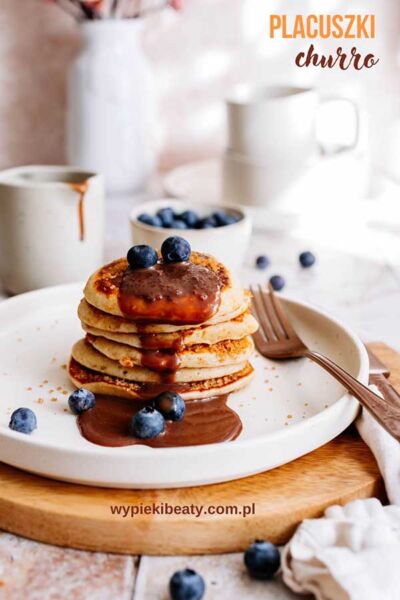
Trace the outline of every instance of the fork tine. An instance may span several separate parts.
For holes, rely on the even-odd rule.
[[[279,319],[277,317],[273,306],[270,301],[270,295],[264,292],[259,284],[259,293],[263,303],[265,311],[268,317],[270,324],[275,336],[278,340],[282,340],[286,338],[286,333],[284,329],[280,325]]]
[[[267,342],[268,344],[268,339],[265,334],[261,326],[260,326],[256,332],[251,335],[253,339],[256,347],[259,352],[263,354],[264,347]],[[256,304],[254,298],[254,292],[250,286],[251,296],[251,301],[252,311],[254,316],[259,323],[261,318],[259,318]]]
[[[264,353],[265,348],[266,344],[270,344],[261,332],[263,328],[259,328],[256,332],[252,334],[252,338],[253,338],[255,345],[258,351],[262,354]]]
[[[275,312],[276,317],[278,320],[282,329],[287,337],[298,337],[289,320],[282,308],[282,306],[275,294],[271,284],[269,283],[268,287],[269,289],[269,296],[271,300],[271,303]]]
[[[252,335],[255,341],[261,343],[266,340],[268,343],[269,339],[261,324],[262,316],[259,310],[258,304],[255,297],[255,290],[250,285],[249,287],[251,294],[251,306],[253,314],[260,326],[256,333]],[[260,334],[262,330],[263,335]]]
[[[254,288],[250,287],[250,289],[252,296],[252,304],[255,315],[259,323],[267,342],[271,342],[274,341],[274,335],[267,318],[265,312],[262,302],[259,297],[258,294]]]
[[[260,320],[260,318],[258,314],[258,310],[257,305],[255,299],[255,291],[252,286],[249,286],[249,288],[251,296],[251,307],[254,317],[258,320]]]

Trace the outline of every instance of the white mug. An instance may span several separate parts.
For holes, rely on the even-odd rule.
[[[48,286],[84,280],[102,263],[104,239],[104,195],[103,180],[100,175],[72,167],[56,166],[24,166],[0,172],[0,274],[4,287],[8,292],[16,294]]]
[[[303,165],[290,164],[268,167],[232,153],[226,153],[223,162],[222,195],[223,201],[242,206],[257,206],[272,212],[286,214],[315,214],[316,210],[325,210],[330,206],[342,206],[351,199],[355,201],[366,195],[368,184],[368,160],[353,150],[322,156]]]
[[[356,147],[359,137],[359,110],[355,103],[347,98],[331,97],[320,98],[315,89],[290,86],[280,86],[262,87],[255,85],[241,85],[236,87],[231,96],[227,101],[228,117],[228,151],[267,165],[277,165],[281,168],[280,163],[291,163],[304,164],[308,162],[320,152],[316,131],[316,122],[318,107],[321,102],[326,102],[340,99],[348,102],[354,110],[355,122],[354,142],[345,149]]]
[[[251,161],[247,157],[228,151],[223,156],[223,174],[222,197],[223,201],[246,206],[266,206],[270,208],[279,205],[282,195],[295,184],[305,170],[312,165],[314,161],[310,161],[308,165],[293,162],[276,166],[269,166]]]

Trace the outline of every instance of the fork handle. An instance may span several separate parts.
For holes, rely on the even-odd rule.
[[[380,397],[328,358],[321,354],[307,349],[304,351],[303,355],[320,365],[342,384],[372,415],[382,426],[386,431],[400,442],[400,408],[396,408],[386,402]]]

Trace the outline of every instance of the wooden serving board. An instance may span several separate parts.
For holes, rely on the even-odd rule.
[[[353,499],[375,496],[385,501],[384,487],[374,457],[352,427],[336,439],[310,454],[277,469],[229,483],[181,489],[163,490],[121,490],[89,487],[63,483],[39,477],[0,463],[0,528],[36,540],[58,545],[88,550],[134,554],[154,554],[161,555],[218,553],[240,551],[256,538],[264,538],[276,543],[285,543],[303,518],[319,517],[327,507],[335,503],[344,504]],[[369,346],[392,370],[392,382],[400,391],[400,355],[381,343],[374,343]],[[181,509],[182,514],[145,514],[152,510],[153,504]],[[126,506],[127,516],[112,514],[111,506]],[[234,512],[247,505],[252,513],[245,517]],[[203,507],[203,515],[185,514],[193,507]],[[224,511],[224,514],[206,514],[211,509],[215,512]]]

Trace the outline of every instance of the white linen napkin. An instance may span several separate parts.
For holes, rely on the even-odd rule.
[[[306,520],[301,524],[283,552],[282,559],[283,579],[286,585],[296,593],[313,593],[318,600],[399,600],[400,594],[400,506],[384,506],[376,499],[372,499],[352,501],[344,507],[334,506],[327,509],[324,518],[318,519]]]
[[[385,431],[365,409],[361,413],[356,423],[359,433],[374,455],[384,480],[387,494],[392,506],[383,507],[377,499],[357,500],[343,507],[334,506],[327,509],[323,518],[303,521],[285,548],[282,557],[283,580],[295,593],[313,593],[318,600],[400,600],[400,444]],[[379,394],[375,386],[370,387]]]
[[[387,495],[391,504],[400,505],[400,443],[388,434],[366,410],[362,410],[360,417],[356,421],[357,428],[364,442],[368,445],[375,457],[384,480]],[[375,386],[370,386],[372,390],[379,394],[381,394]],[[400,589],[399,591],[399,600],[400,598]]]

